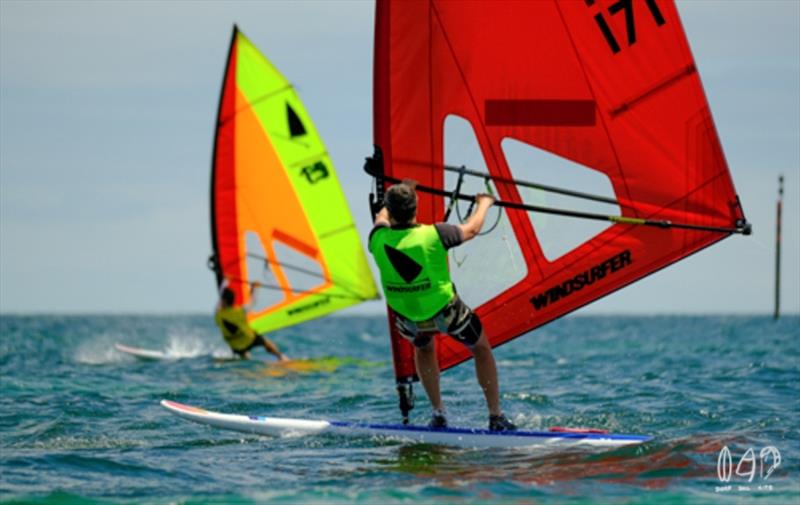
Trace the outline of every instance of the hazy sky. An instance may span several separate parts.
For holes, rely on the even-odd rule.
[[[235,22],[296,87],[328,147],[360,230],[366,235],[370,225],[366,202],[371,180],[361,172],[363,158],[371,152],[371,80],[374,3],[368,1],[222,2],[159,1],[123,2],[20,1],[0,0],[0,312],[69,312],[209,312],[215,303],[214,279],[204,264],[210,252],[208,205],[210,161],[219,88],[232,26]],[[755,231],[752,237],[735,236],[583,309],[580,313],[767,313],[773,309],[775,206],[778,173],[786,176],[784,219],[783,308],[796,313],[800,307],[800,1],[700,0],[677,3],[697,63],[738,192]],[[383,312],[383,303],[372,301],[348,312]]]

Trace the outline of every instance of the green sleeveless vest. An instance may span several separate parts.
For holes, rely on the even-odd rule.
[[[380,228],[374,232],[369,246],[380,272],[383,289],[388,305],[401,316],[413,321],[424,321],[430,319],[450,302],[456,294],[450,277],[446,251],[434,225],[418,225],[413,227],[404,229]]]
[[[225,340],[234,351],[241,351],[250,346],[255,339],[256,335],[247,322],[246,313],[242,307],[220,307],[215,314],[215,321],[221,332]]]

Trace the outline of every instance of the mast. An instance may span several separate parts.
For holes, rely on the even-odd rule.
[[[775,294],[774,298],[775,302],[774,309],[774,318],[776,321],[779,317],[780,305],[780,269],[781,247],[781,228],[782,212],[783,184],[784,178],[781,174],[778,179],[779,183],[776,222],[776,244],[775,267]]]

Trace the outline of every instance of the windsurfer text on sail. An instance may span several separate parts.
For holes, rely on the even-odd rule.
[[[628,266],[632,263],[631,254],[630,250],[626,250],[578,274],[573,277],[534,296],[530,300],[536,310],[540,310],[546,307],[549,303],[554,303],[565,297],[590,285],[599,280]]]

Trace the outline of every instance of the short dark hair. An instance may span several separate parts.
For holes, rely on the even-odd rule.
[[[225,288],[221,294],[221,298],[224,304],[228,306],[233,306],[235,299],[235,294],[233,290],[229,288]]]
[[[416,192],[412,185],[405,182],[394,185],[387,190],[385,197],[385,205],[391,217],[399,224],[405,224],[411,222],[415,216],[417,208],[417,197]]]

